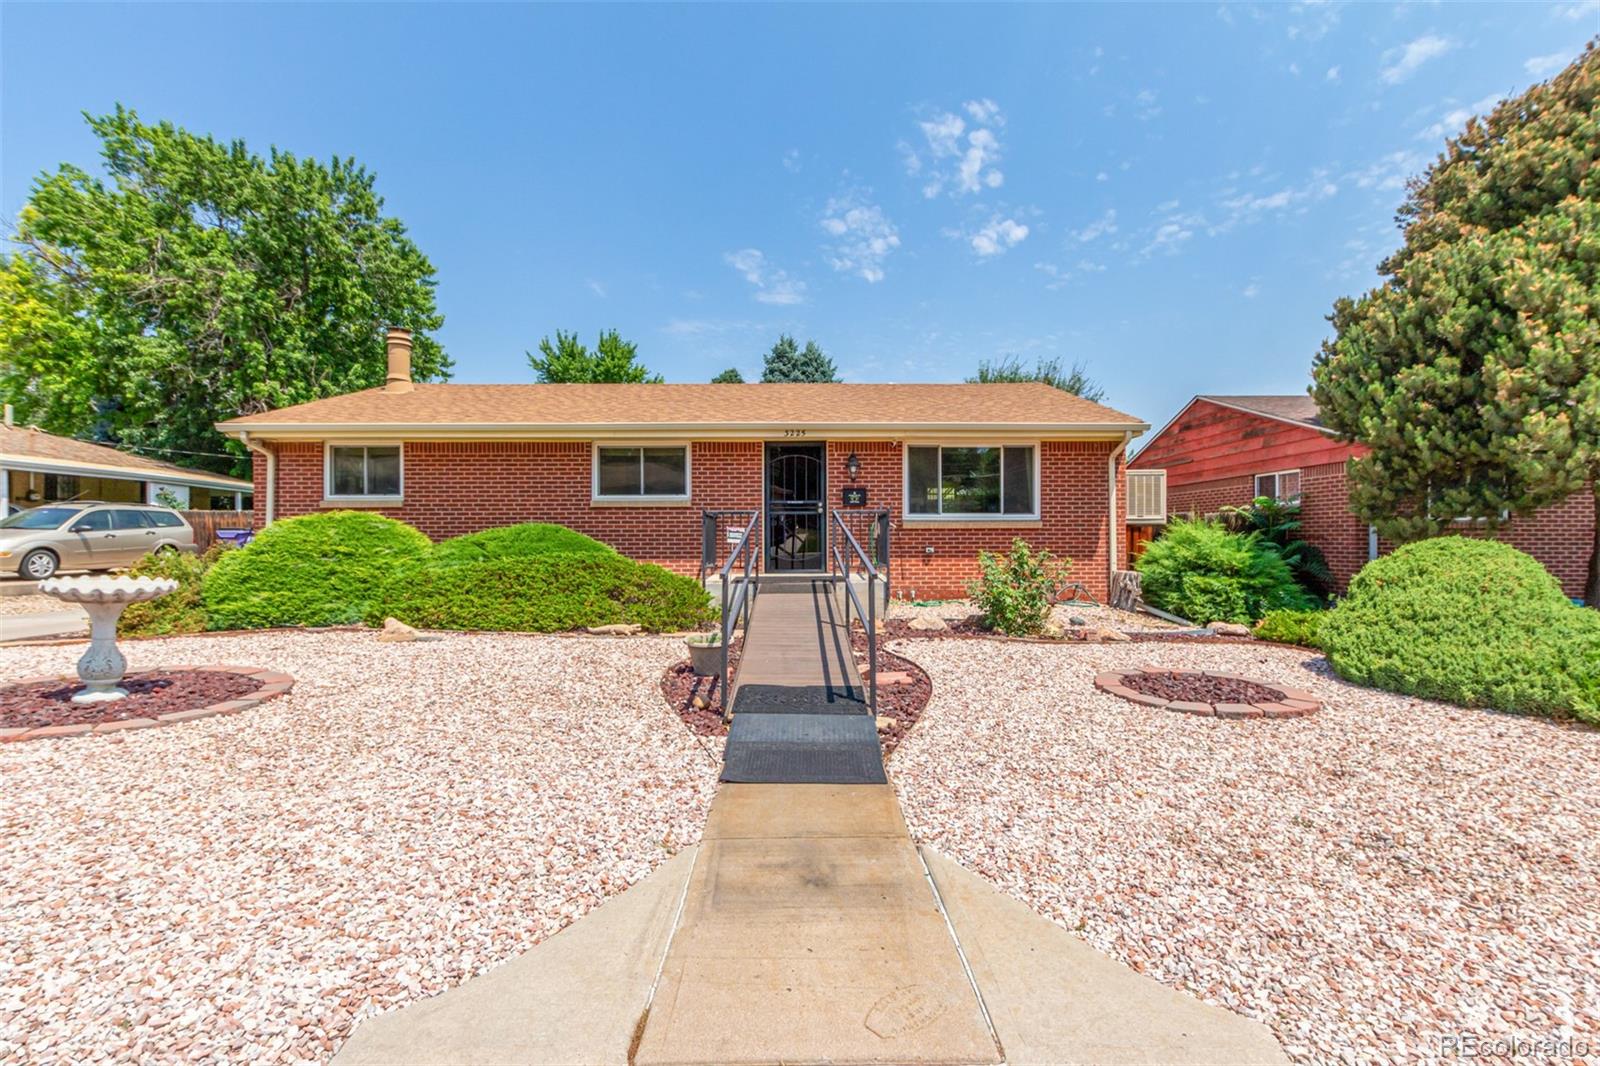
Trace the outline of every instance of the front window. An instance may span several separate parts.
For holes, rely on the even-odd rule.
[[[1035,447],[1034,446],[971,446],[911,447],[907,448],[907,513],[911,515],[966,517],[971,516],[1037,517]]]
[[[1254,497],[1264,497],[1282,502],[1292,502],[1298,500],[1300,495],[1300,472],[1296,470],[1267,474],[1255,475]]]
[[[594,495],[599,498],[642,499],[683,499],[689,496],[688,467],[688,448],[681,446],[651,447],[625,447],[603,446],[595,449]]]
[[[81,512],[81,508],[49,507],[39,507],[20,511],[0,521],[0,528],[11,529],[40,530],[57,529]]]
[[[401,493],[401,448],[397,445],[378,446],[330,446],[328,461],[328,495],[332,497],[399,497]]]

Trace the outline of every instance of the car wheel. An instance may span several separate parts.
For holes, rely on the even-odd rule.
[[[55,572],[59,564],[57,557],[49,550],[37,549],[26,554],[20,562],[19,571],[26,578],[32,580],[44,580],[50,578]]]

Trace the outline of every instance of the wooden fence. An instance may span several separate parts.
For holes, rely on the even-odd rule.
[[[203,553],[216,542],[215,531],[221,529],[250,529],[253,525],[253,512],[248,510],[237,511],[229,510],[186,510],[179,512],[193,528],[198,550]]]

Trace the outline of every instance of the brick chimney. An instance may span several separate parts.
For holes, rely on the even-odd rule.
[[[392,392],[409,392],[414,388],[411,373],[411,359],[413,346],[412,331],[396,327],[390,327],[386,334],[387,368],[385,391]]]

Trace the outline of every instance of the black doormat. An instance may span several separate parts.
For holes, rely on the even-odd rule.
[[[734,694],[733,714],[779,714],[864,715],[868,713],[863,691],[848,685],[791,686],[764,684],[748,684],[737,687]]]
[[[722,782],[759,783],[876,784],[887,783],[874,721],[867,716],[785,714],[781,715],[748,714],[735,717],[725,751]]]

